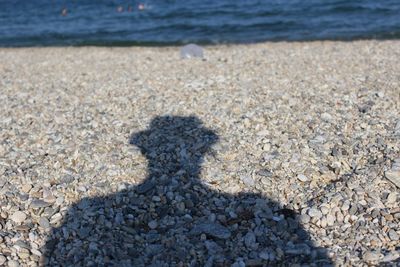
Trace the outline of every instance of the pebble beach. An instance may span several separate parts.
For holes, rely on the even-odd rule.
[[[203,58],[180,59],[179,47],[78,47],[0,48],[0,266],[354,266],[400,266],[400,41],[370,41],[277,42],[242,45],[205,46]]]

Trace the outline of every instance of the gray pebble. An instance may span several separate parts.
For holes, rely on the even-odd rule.
[[[244,174],[245,175],[240,175],[240,178],[246,186],[251,187],[253,187],[255,185],[255,181],[254,180],[250,175]]]
[[[30,205],[30,208],[35,209],[37,209],[47,207],[51,205],[52,204],[39,199],[36,199],[32,201]]]
[[[45,217],[41,217],[39,220],[39,224],[42,228],[46,229],[50,227],[50,225],[49,220]]]
[[[395,251],[390,252],[389,254],[385,255],[381,261],[384,262],[393,262],[398,259],[400,258],[400,253]]]
[[[322,217],[322,212],[319,210],[315,208],[312,208],[308,210],[308,215],[313,218],[317,218],[318,219]]]
[[[264,250],[259,253],[259,257],[264,260],[268,260],[270,259],[270,255],[268,251]]]
[[[304,214],[300,215],[299,219],[301,223],[305,224],[309,223],[311,218],[307,214]]]
[[[153,220],[149,222],[148,225],[150,229],[156,229],[158,225],[157,221]]]
[[[254,249],[256,246],[256,237],[254,233],[250,231],[251,232],[249,232],[245,235],[244,240],[245,244],[248,249]]]
[[[389,238],[393,241],[397,241],[399,240],[399,236],[395,230],[391,229],[388,233]]]
[[[206,223],[201,223],[194,226],[195,227],[191,230],[191,234],[196,235],[203,234],[201,233],[207,234],[214,237],[222,239],[226,239],[230,238],[231,234],[231,232],[225,227],[217,223],[205,222]]]
[[[146,182],[136,187],[136,189],[137,193],[141,194],[145,194],[146,193],[155,187],[155,184],[151,181],[146,181]]]

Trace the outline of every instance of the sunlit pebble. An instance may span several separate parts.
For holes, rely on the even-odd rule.
[[[145,5],[141,3],[138,5],[138,9],[140,10],[144,10],[145,9]]]

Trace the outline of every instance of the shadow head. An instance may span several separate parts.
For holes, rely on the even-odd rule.
[[[200,119],[194,116],[158,116],[152,120],[148,129],[131,135],[130,144],[137,146],[148,161],[149,175],[151,176],[158,175],[156,176],[165,175],[170,176],[180,172],[184,172],[194,178],[198,178],[202,161],[204,156],[218,140],[218,135],[211,130],[204,127]]]

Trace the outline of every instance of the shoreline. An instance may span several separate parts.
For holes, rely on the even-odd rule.
[[[189,44],[196,44],[204,47],[227,46],[245,46],[270,43],[305,43],[328,42],[348,43],[359,42],[371,42],[400,41],[399,37],[394,36],[390,38],[378,38],[364,37],[348,39],[344,38],[333,39],[297,39],[291,40],[285,39],[269,40],[250,42],[222,42],[218,43],[204,42],[186,42],[168,43],[146,42],[124,41],[114,41],[92,42],[86,42],[71,44],[46,44],[24,45],[19,45],[15,46],[11,45],[4,45],[0,44],[0,48],[52,48],[58,47],[62,48],[69,47],[101,47],[105,48],[109,47],[122,48],[130,48],[134,47],[149,48],[180,47]]]

